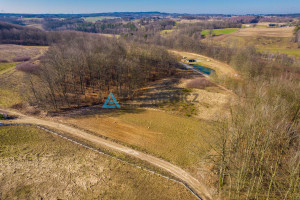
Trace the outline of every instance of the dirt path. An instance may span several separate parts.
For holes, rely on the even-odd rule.
[[[9,110],[1,110],[9,114],[18,116],[20,117],[12,121],[12,123],[29,124],[39,125],[51,128],[71,134],[73,136],[84,139],[109,149],[124,153],[147,162],[155,166],[167,171],[184,182],[191,188],[203,199],[212,199],[211,195],[205,185],[193,177],[188,173],[179,167],[159,158],[153,156],[145,153],[134,150],[130,148],[114,142],[104,139],[88,133],[79,129],[62,124],[49,120],[41,119],[29,116],[24,115],[15,111]]]

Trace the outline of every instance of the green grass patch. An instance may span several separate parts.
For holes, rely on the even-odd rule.
[[[174,30],[163,30],[159,32],[161,33],[159,34],[163,35],[167,35],[171,34]]]
[[[6,70],[10,68],[15,67],[16,63],[0,63],[0,74],[6,71]]]
[[[13,127],[9,127],[7,128],[3,128],[1,131],[0,144],[3,145],[18,145],[26,143],[30,143],[35,141],[38,139],[37,135],[37,131],[36,129],[20,127],[16,127],[12,128]]]
[[[212,31],[212,35],[220,35],[232,33],[238,31],[236,30],[240,30],[237,28],[228,28],[224,29],[213,29]],[[210,34],[210,30],[204,30],[200,33],[205,36]]]
[[[300,49],[259,49],[260,52],[266,52],[277,53],[286,54],[292,56],[300,57]]]
[[[194,90],[187,88],[183,88],[182,91],[186,93],[190,93]]]
[[[4,107],[9,107],[15,104],[23,102],[22,101],[22,100],[18,92],[10,90],[11,89],[4,89],[0,88],[0,105]]]

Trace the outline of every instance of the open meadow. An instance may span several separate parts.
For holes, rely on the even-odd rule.
[[[256,27],[254,28],[243,28],[233,33],[221,35],[213,38],[214,41],[223,45],[240,46],[238,47],[249,46],[253,46],[257,48],[260,52],[273,53],[278,53],[285,54],[298,57],[300,56],[300,50],[297,45],[294,41],[294,31],[295,27],[272,28],[262,27]]]
[[[33,127],[0,127],[0,199],[7,199],[96,199],[170,199],[171,195],[173,199],[195,199],[195,196],[186,189],[182,185],[159,176],[106,156],[92,151],[72,143],[61,138]]]
[[[28,62],[38,62],[37,59],[47,51],[48,47],[23,46],[19,45],[10,45],[6,44],[4,45],[0,45],[0,60],[5,61],[5,62],[0,63],[0,106],[9,107],[22,102],[26,95],[22,97],[22,94],[25,94],[26,89],[24,81],[26,74],[22,72],[15,69],[16,65],[23,62],[22,60],[28,60]]]

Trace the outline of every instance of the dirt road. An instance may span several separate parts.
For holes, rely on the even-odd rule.
[[[61,124],[57,122],[33,117],[24,115],[15,111],[9,110],[1,110],[9,114],[18,116],[18,118],[10,122],[13,122],[11,123],[30,124],[39,125],[47,127],[67,133],[73,136],[87,140],[95,144],[97,144],[115,151],[121,152],[139,159],[145,161],[170,173],[181,180],[185,183],[191,188],[192,188],[195,193],[203,199],[212,199],[212,198],[206,186],[193,177],[188,173],[179,167],[166,161],[148,154],[134,150],[130,148],[114,142],[101,138],[78,129],[67,125]]]
[[[176,55],[180,55],[182,57],[186,57],[190,59],[194,59],[198,61],[208,67],[213,69],[217,72],[218,76],[227,76],[235,78],[239,78],[239,76],[237,72],[229,65],[225,63],[209,57],[202,55],[194,53],[179,51],[174,50],[170,50],[168,51]]]

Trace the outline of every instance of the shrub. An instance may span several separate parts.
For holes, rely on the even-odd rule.
[[[16,62],[20,62],[29,61],[31,58],[28,56],[21,56],[13,58],[13,61]]]
[[[29,106],[25,109],[25,113],[29,115],[36,115],[40,114],[40,111],[33,107],[33,106]]]
[[[8,60],[4,59],[0,59],[0,63],[8,63]]]
[[[23,63],[21,63],[16,66],[17,71],[18,70],[26,73],[37,74],[38,70],[39,70],[39,66],[35,64],[27,62]]]
[[[27,106],[23,103],[18,103],[13,105],[12,104],[11,108],[19,110],[25,109]]]

